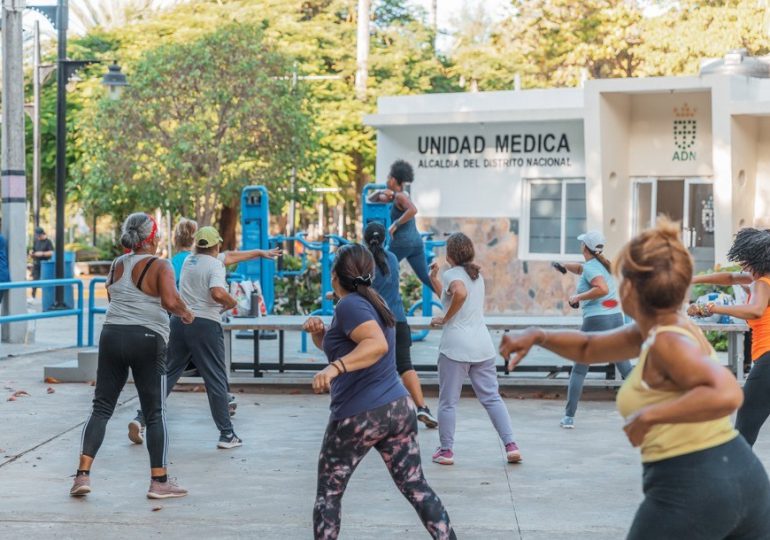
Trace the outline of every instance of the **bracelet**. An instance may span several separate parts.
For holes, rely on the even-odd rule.
[[[344,371],[344,373],[346,373],[348,372],[347,368],[341,358],[339,358],[335,361],[339,362],[342,367]]]
[[[333,367],[338,371],[339,376],[340,375],[343,373],[341,369],[334,363],[333,362],[329,364]]]

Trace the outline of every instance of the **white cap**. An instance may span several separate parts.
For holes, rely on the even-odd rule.
[[[606,240],[603,234],[599,231],[589,231],[578,236],[577,239],[581,242],[593,253],[602,253]]]

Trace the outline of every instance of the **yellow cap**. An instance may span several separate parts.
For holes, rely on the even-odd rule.
[[[196,233],[194,237],[195,245],[199,247],[206,248],[212,247],[222,242],[223,240],[216,229],[211,226],[201,227]]]

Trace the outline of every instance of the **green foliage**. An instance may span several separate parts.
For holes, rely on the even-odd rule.
[[[291,166],[302,168],[313,142],[308,104],[302,89],[293,89],[290,78],[284,77],[291,69],[287,59],[272,48],[257,26],[234,23],[188,43],[165,44],[144,54],[133,70],[131,84],[119,101],[102,99],[83,121],[82,152],[90,158],[79,161],[75,175],[77,194],[100,213],[111,213],[117,218],[136,208],[161,208],[177,215],[193,216],[200,224],[211,224],[220,205],[229,205],[246,185],[259,182],[276,195],[287,187]],[[272,196],[281,205],[280,195]]]

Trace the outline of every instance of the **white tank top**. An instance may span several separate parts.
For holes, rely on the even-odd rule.
[[[133,283],[132,274],[133,269],[137,262],[153,256],[147,254],[137,255],[132,253],[120,257],[115,264],[122,263],[123,267],[123,273],[120,279],[109,286],[110,301],[108,306],[104,325],[137,325],[142,326],[160,334],[167,344],[169,336],[169,315],[162,307],[160,298],[151,296],[142,291]]]

